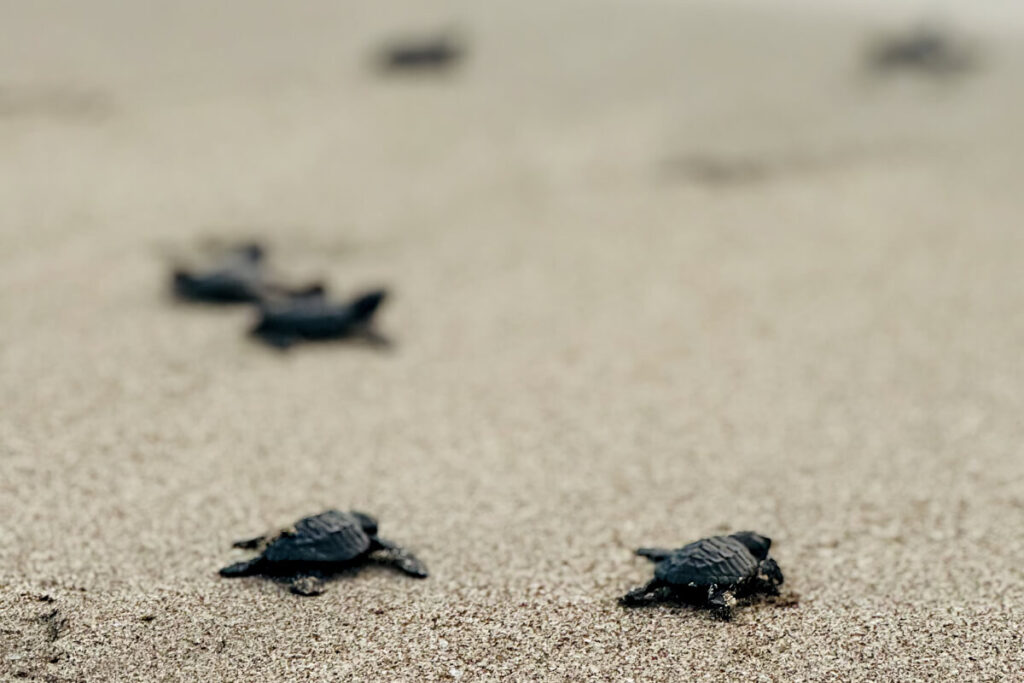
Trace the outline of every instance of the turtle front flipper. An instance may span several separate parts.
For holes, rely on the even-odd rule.
[[[261,573],[262,565],[262,558],[255,558],[255,559],[232,564],[219,570],[220,575],[226,577],[239,577],[255,575]]]
[[[638,548],[635,554],[639,556],[645,557],[653,562],[660,562],[668,558],[672,551],[668,549],[660,548]]]
[[[405,550],[401,550],[392,554],[391,558],[389,563],[397,569],[410,576],[416,578],[427,578],[429,575],[425,564],[412,554]]]
[[[375,559],[379,562],[393,567],[414,578],[427,578],[429,574],[425,564],[409,551],[402,548],[392,542],[378,537],[374,537],[371,552],[382,551],[382,557]]]
[[[715,618],[724,621],[728,621],[732,619],[733,615],[733,609],[736,603],[736,599],[733,593],[726,588],[715,586],[709,587],[707,605]]]
[[[778,595],[779,591],[778,587],[785,581],[781,570],[775,560],[769,557],[761,562],[758,569],[758,575],[755,580],[758,591],[771,595]]]
[[[289,583],[289,590],[294,594],[304,596],[315,596],[323,594],[326,590],[326,582],[322,576],[310,574],[304,574],[293,578]]]

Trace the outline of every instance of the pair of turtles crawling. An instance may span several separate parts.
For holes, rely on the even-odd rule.
[[[260,551],[258,557],[230,565],[220,570],[222,577],[262,575],[288,583],[292,592],[302,595],[318,595],[324,591],[324,581],[332,575],[367,562],[385,563],[413,577],[424,578],[428,575],[425,565],[410,552],[379,536],[377,520],[364,512],[330,510],[301,520],[288,529],[234,543],[235,547]],[[705,538],[676,549],[641,548],[636,553],[655,562],[654,578],[645,585],[629,592],[619,600],[621,605],[629,607],[643,606],[661,602],[684,603],[708,609],[718,618],[729,619],[737,600],[762,594],[777,595],[784,575],[769,554],[771,539],[749,530],[728,535]]]
[[[387,341],[373,329],[373,317],[386,297],[386,290],[367,291],[342,304],[328,301],[325,288],[320,282],[297,288],[290,288],[272,281],[268,275],[264,248],[257,244],[246,244],[228,250],[216,264],[205,270],[175,269],[172,276],[173,293],[181,300],[213,304],[255,304],[259,310],[259,320],[250,332],[254,337],[274,347],[285,349],[298,342],[356,338],[382,346]]]

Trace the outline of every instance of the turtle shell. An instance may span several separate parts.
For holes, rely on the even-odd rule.
[[[364,530],[358,518],[350,513],[332,510],[305,518],[296,523],[293,528],[283,532],[266,546],[262,556],[264,561],[274,564],[295,563],[316,563],[331,564],[348,562],[366,553],[372,545],[372,540]]]
[[[265,289],[263,281],[263,250],[258,244],[243,245],[229,251],[220,264],[205,272],[193,272],[179,269],[174,272],[173,278],[174,290],[179,297],[190,300],[225,303],[255,302],[260,300]]]
[[[674,551],[655,566],[655,577],[669,584],[702,587],[717,585],[732,585],[754,577],[758,573],[759,562],[743,543],[730,536],[715,536],[694,542]]]
[[[175,292],[182,298],[204,301],[230,303],[259,301],[261,294],[260,283],[255,275],[242,272],[221,272],[204,275],[196,275],[182,271],[175,274]]]
[[[309,296],[296,298],[282,305],[263,307],[260,321],[254,331],[258,333],[284,332],[314,339],[338,337],[349,333],[359,326],[368,324],[380,305],[386,297],[386,291],[378,290],[363,295],[346,304],[338,305],[329,304],[322,296]]]

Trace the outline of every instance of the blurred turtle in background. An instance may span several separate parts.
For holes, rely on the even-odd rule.
[[[172,288],[176,297],[185,301],[224,304],[257,303],[275,299],[300,298],[323,295],[324,289],[320,282],[296,289],[290,289],[269,280],[266,266],[265,249],[257,243],[247,243],[225,250],[210,268],[203,270],[191,270],[179,267],[172,272]]]
[[[386,71],[441,71],[455,66],[463,57],[465,50],[462,42],[452,31],[434,36],[411,39],[397,40],[384,47],[379,58],[380,67]]]
[[[949,75],[966,71],[975,64],[974,54],[967,45],[946,32],[934,27],[925,26],[901,35],[894,35],[877,41],[869,52],[869,65],[877,72],[910,71],[938,76]]]
[[[261,304],[259,321],[251,333],[265,343],[278,348],[285,349],[300,341],[320,341],[357,338],[381,346],[390,343],[372,327],[373,318],[387,295],[386,290],[373,290],[360,295],[345,303],[335,304],[328,302],[323,295],[311,295],[278,302],[265,302]]]

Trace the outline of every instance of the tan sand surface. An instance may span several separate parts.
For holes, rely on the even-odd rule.
[[[979,69],[956,80],[872,79],[862,69],[863,47],[876,30],[904,26],[904,19],[784,6],[641,1],[467,2],[66,2],[0,2],[0,677],[58,681],[199,680],[716,680],[1024,680],[1024,118],[1024,44],[1010,23],[957,24],[980,50]],[[287,277],[324,276],[339,293],[381,283],[395,290],[381,323],[399,342],[392,353],[329,344],[276,354],[244,338],[252,311],[196,309],[170,303],[165,290],[169,255],[207,238],[264,237]],[[383,534],[414,548],[434,573],[421,583],[378,568],[335,583],[321,598],[300,598],[267,581],[219,579],[217,568],[242,556],[229,542],[329,506],[362,508],[380,515]],[[684,607],[623,611],[615,599],[650,575],[632,550],[744,527],[769,534],[798,606],[752,606],[726,624]],[[456,25],[470,43],[470,59],[449,76],[382,79],[369,67],[374,48],[390,36]]]

